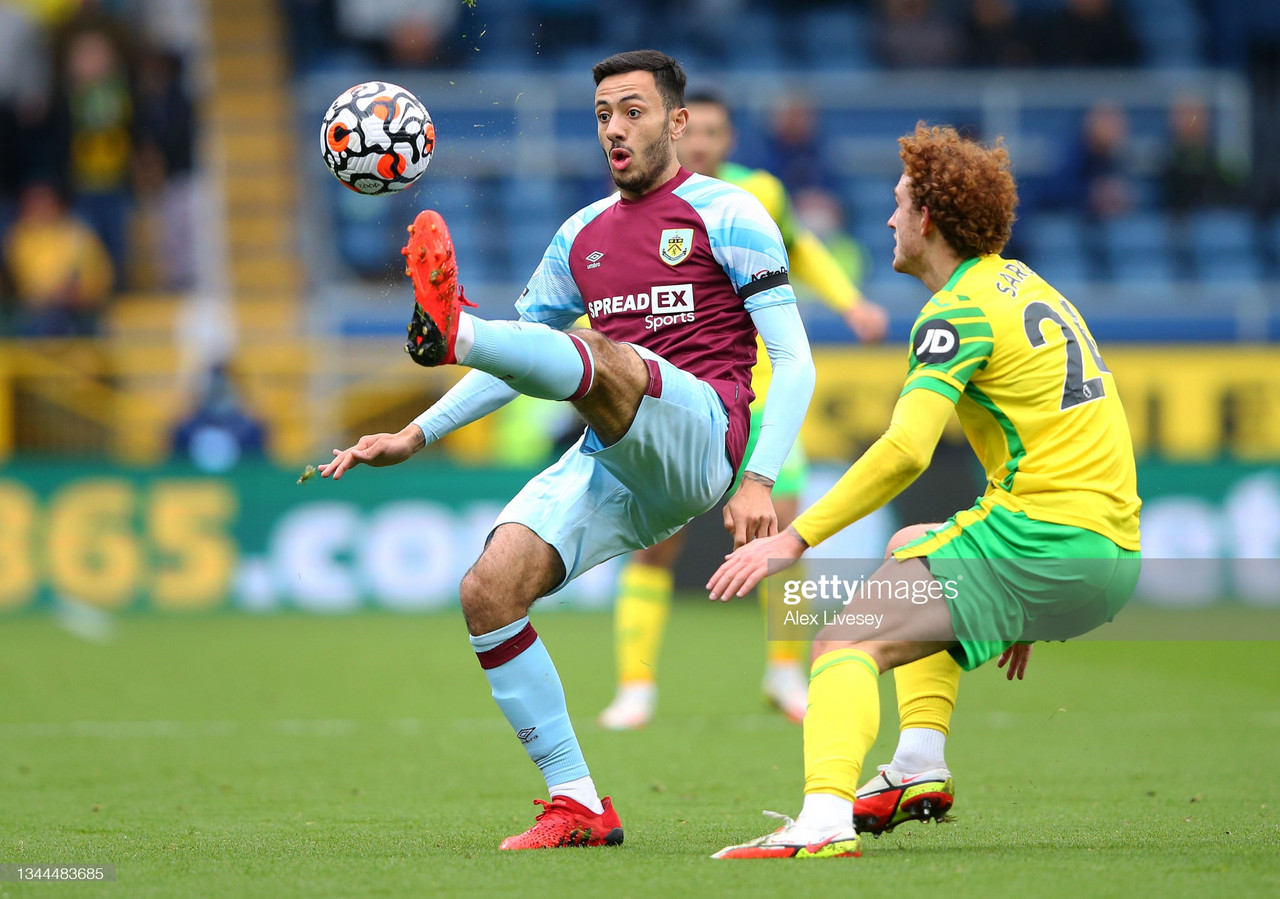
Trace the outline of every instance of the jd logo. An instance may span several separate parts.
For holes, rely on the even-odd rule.
[[[913,347],[914,354],[921,363],[930,364],[948,362],[957,355],[959,342],[957,330],[950,322],[943,320],[934,320],[924,325],[917,331]]]

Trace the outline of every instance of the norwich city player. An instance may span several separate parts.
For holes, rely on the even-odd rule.
[[[854,601],[862,605],[889,597],[911,600],[889,608],[878,625],[855,620],[826,626],[814,642],[808,713],[804,721],[805,797],[800,815],[770,835],[719,851],[716,858],[833,857],[859,854],[859,836],[851,821],[861,765],[876,736],[880,715],[877,682],[880,672],[946,651],[967,671],[1022,642],[1073,637],[1110,620],[1132,594],[1139,568],[1139,501],[1130,434],[1114,381],[1079,311],[1024,263],[997,255],[1009,239],[1017,197],[1006,151],[963,140],[953,128],[920,126],[899,141],[905,170],[895,190],[896,208],[888,223],[895,236],[894,269],[918,277],[934,294],[913,327],[907,377],[888,429],[825,496],[781,533],[745,544],[726,561],[707,584],[712,599],[746,595],[767,573],[888,502],[923,470],[953,409],[988,476],[988,489],[977,505],[905,543],[891,541],[892,557],[877,570]]]
[[[735,141],[729,110],[724,101],[712,93],[689,93],[686,103],[690,115],[684,136],[677,145],[680,162],[691,171],[739,185],[757,197],[779,227],[788,252],[791,276],[840,314],[850,329],[864,342],[877,342],[884,337],[888,318],[882,308],[864,298],[824,245],[795,219],[786,189],[771,173],[727,162]],[[633,554],[620,576],[615,611],[615,636],[619,683],[615,698],[599,717],[600,725],[612,730],[637,729],[652,720],[656,704],[657,659],[670,608],[673,588],[673,567],[683,545],[683,531],[660,544]],[[797,723],[804,717],[807,700],[807,678],[801,664],[806,645],[798,642],[771,641],[767,646],[766,669],[762,685],[764,696]],[[807,474],[807,461],[798,439],[773,485],[772,496],[780,528],[785,527],[795,515]],[[749,459],[759,433],[763,403],[771,373],[767,355],[761,350],[753,374],[753,388],[758,398],[752,407],[751,439],[746,451]]]

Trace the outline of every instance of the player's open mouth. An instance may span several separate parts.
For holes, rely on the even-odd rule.
[[[621,148],[615,148],[610,151],[609,157],[612,167],[618,171],[625,169],[629,164],[632,158],[631,154],[628,150]]]

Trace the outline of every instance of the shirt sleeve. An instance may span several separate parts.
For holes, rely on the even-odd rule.
[[[428,409],[414,419],[412,423],[420,428],[428,444],[467,424],[477,420],[507,404],[518,395],[517,391],[495,376],[476,370],[472,370],[462,378],[439,400]]]
[[[752,455],[744,468],[774,481],[798,434],[808,408],[815,381],[815,372],[809,345],[797,307],[793,304],[770,306],[752,312],[753,322],[765,346],[773,371],[766,396],[760,432]]]
[[[590,219],[595,207],[589,207],[564,223],[553,238],[516,304],[520,320],[541,323],[562,330],[569,328],[585,311],[585,304],[570,267],[569,256],[573,241],[580,230]]]
[[[954,408],[954,403],[937,392],[920,390],[905,394],[897,402],[889,428],[848,470],[830,490],[793,522],[792,526],[808,546],[814,546],[884,505],[904,489],[927,467],[945,426]]]
[[[937,392],[954,403],[958,400],[968,381],[988,364],[994,347],[992,327],[982,310],[974,304],[940,294],[934,298],[917,319],[912,331],[907,377],[901,395],[920,388]]]
[[[789,280],[789,263],[786,247],[778,227],[758,199],[745,189],[717,181],[716,194],[706,198],[716,201],[700,203],[699,209],[706,227],[713,256],[726,273],[749,313],[774,305],[794,304],[796,299]]]

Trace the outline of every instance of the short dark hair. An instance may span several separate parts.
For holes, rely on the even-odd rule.
[[[684,93],[688,77],[678,61],[668,55],[656,50],[645,49],[622,52],[611,56],[596,64],[592,70],[595,84],[599,85],[605,77],[637,71],[647,71],[652,73],[664,106],[669,111],[685,106]]]

